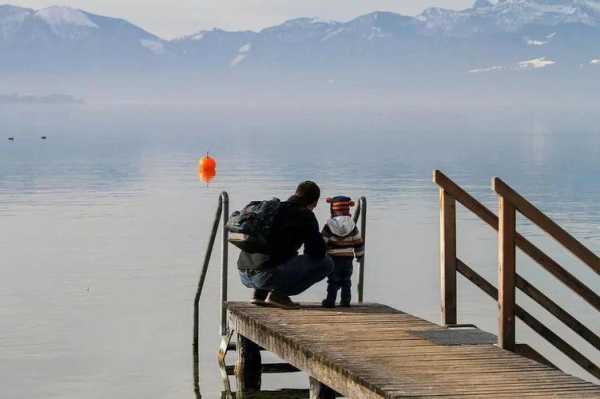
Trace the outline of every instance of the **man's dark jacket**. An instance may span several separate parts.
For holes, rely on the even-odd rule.
[[[261,270],[273,268],[298,255],[298,250],[304,244],[304,254],[317,259],[323,258],[326,254],[326,247],[320,232],[317,220],[313,212],[304,206],[300,205],[296,197],[292,196],[289,200],[282,203],[273,225],[272,235],[270,241],[272,249],[268,257],[262,254],[252,254],[242,251],[238,260],[238,268],[242,270]]]

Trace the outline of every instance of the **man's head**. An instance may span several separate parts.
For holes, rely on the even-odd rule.
[[[315,182],[311,181],[304,181],[298,185],[294,196],[299,204],[305,206],[310,209],[313,210],[316,206],[320,197],[320,188]]]

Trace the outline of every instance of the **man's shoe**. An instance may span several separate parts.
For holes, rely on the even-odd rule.
[[[267,306],[290,310],[295,309],[300,309],[300,305],[294,302],[287,296],[271,291],[265,302]]]
[[[267,290],[255,289],[253,294],[253,298],[250,303],[260,306],[266,306],[266,305],[265,301],[269,293]]]
[[[341,302],[339,306],[342,307],[347,307],[345,308],[351,307],[351,305],[349,301],[348,302],[344,301],[342,302]]]
[[[335,306],[335,301],[327,300],[329,299],[324,299],[322,302],[322,307],[327,308],[334,308]]]

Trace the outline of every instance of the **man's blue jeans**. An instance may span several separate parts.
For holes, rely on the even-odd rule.
[[[273,269],[262,271],[240,271],[240,275],[242,284],[249,288],[272,291],[289,296],[297,295],[303,292],[313,285],[327,277],[333,271],[334,265],[332,260],[328,255],[321,259],[315,259],[305,255],[301,255],[292,258]]]

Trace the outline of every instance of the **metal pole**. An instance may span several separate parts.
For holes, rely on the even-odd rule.
[[[206,251],[200,278],[198,284],[194,302],[194,324],[193,339],[194,361],[194,380],[197,385],[198,383],[198,364],[199,360],[198,347],[199,313],[199,303],[211,256],[216,236],[223,207],[223,203],[222,198],[219,198],[219,202],[213,223],[209,240]]]
[[[361,213],[361,201],[359,198],[358,203],[358,204],[354,213],[353,218],[354,223],[357,223]]]
[[[226,313],[227,309],[228,291],[228,232],[226,227],[229,217],[229,198],[227,192],[222,192],[220,198],[223,204],[222,221],[221,266],[221,323],[220,330],[221,336],[225,336],[228,332],[227,317]]]
[[[359,271],[358,294],[358,302],[363,304],[364,292],[364,273],[366,250],[366,237],[367,205],[367,201],[366,197],[361,197],[359,201],[359,210],[361,222],[360,225],[361,225],[360,229],[365,247],[365,251],[359,262]]]

